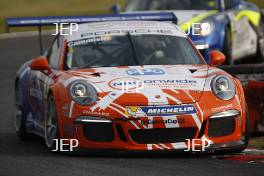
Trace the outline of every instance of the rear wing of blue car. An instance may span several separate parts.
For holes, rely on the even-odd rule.
[[[39,36],[40,51],[42,55],[42,39],[41,35],[43,26],[51,26],[60,23],[76,23],[78,24],[95,22],[116,21],[136,21],[140,20],[153,21],[170,21],[176,24],[177,24],[177,17],[172,13],[166,12],[164,13],[142,13],[120,14],[99,15],[91,16],[63,16],[41,17],[29,17],[11,18],[7,18],[5,21],[6,28],[6,32],[10,32],[10,28],[13,27],[34,27],[34,26],[38,27],[39,35]]]
[[[53,23],[79,23],[77,24],[85,23],[98,22],[111,21],[118,21],[145,20],[150,21],[148,20],[155,21],[171,21],[175,23],[177,23],[177,19],[175,15],[172,13],[166,12],[164,13],[142,13],[120,14],[99,15],[93,16],[63,16],[41,17],[33,17],[27,18],[29,17],[15,18],[7,18],[6,21],[6,32],[8,32],[10,27],[15,27],[36,26],[50,26],[55,24]]]

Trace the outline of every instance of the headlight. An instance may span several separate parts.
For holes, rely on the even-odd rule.
[[[207,36],[211,34],[213,30],[214,26],[212,21],[208,20],[204,21],[200,23],[195,24],[193,27],[194,27],[193,31],[195,35]]]
[[[97,99],[97,92],[94,87],[85,81],[81,80],[79,80],[72,83],[69,90],[70,92],[71,97],[74,101],[80,105],[90,105],[94,103]]]
[[[213,92],[219,99],[224,100],[228,100],[232,99],[235,95],[235,88],[234,84],[232,80],[226,76],[222,75],[218,76],[216,76],[212,81],[211,83],[211,87]]]

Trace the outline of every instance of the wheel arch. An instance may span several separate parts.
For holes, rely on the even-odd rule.
[[[240,81],[236,78],[234,78],[237,89],[238,100],[240,101],[242,112],[242,118],[243,116],[242,123],[242,131],[244,132],[246,131],[247,115],[248,115],[247,108],[246,98],[245,97],[244,90]]]
[[[48,91],[47,98],[46,102],[48,102],[48,101],[51,95],[52,96],[53,96],[56,108],[57,116],[58,129],[58,134],[59,138],[62,138],[63,136],[63,122],[61,108],[60,109],[61,105],[61,100],[62,98],[60,94],[59,86],[56,85],[58,84],[55,84],[51,86]]]

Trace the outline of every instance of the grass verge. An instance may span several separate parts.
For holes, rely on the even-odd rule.
[[[264,150],[264,136],[260,136],[258,137],[253,137],[251,138],[249,143],[249,147],[258,149],[263,150]]]

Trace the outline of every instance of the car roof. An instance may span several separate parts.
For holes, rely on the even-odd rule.
[[[87,23],[78,25],[78,30],[72,33],[72,35],[65,36],[66,40],[68,41],[72,41],[81,40],[87,38],[97,37],[111,35],[123,35],[129,32],[131,35],[136,34],[152,34],[169,35],[181,37],[187,38],[186,37],[185,33],[180,30],[178,26],[177,26],[171,22],[148,21],[113,21],[111,22],[101,22]],[[70,29],[65,29],[64,33],[70,33]]]

